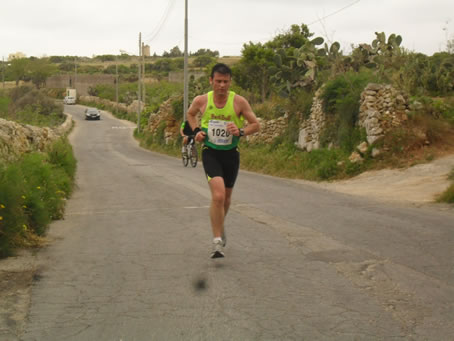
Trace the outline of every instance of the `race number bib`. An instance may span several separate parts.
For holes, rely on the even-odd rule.
[[[228,132],[227,127],[228,121],[212,120],[210,120],[208,126],[208,136],[209,142],[210,142],[217,145],[228,145],[232,143],[232,141],[233,135],[232,135]]]

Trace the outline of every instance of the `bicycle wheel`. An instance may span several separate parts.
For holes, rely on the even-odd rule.
[[[195,144],[192,144],[190,147],[190,158],[192,168],[197,166],[198,157],[198,153],[197,148]]]
[[[187,167],[189,159],[188,156],[188,150],[187,146],[184,146],[182,153],[182,160],[184,167]]]

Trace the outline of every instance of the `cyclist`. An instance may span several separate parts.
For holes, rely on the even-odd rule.
[[[183,138],[183,141],[182,152],[186,151],[184,147],[189,144],[194,137],[194,133],[189,123],[188,124],[188,120],[184,121],[183,121],[180,127],[180,134]]]
[[[212,68],[209,80],[212,90],[205,95],[196,96],[187,112],[187,119],[194,131],[196,142],[204,142],[202,153],[203,165],[211,192],[210,218],[213,235],[213,250],[210,258],[217,258],[224,257],[223,249],[226,244],[224,225],[225,218],[230,206],[232,193],[239,169],[239,153],[237,147],[240,137],[252,134],[259,131],[259,123],[247,100],[229,90],[231,83],[232,74],[231,70],[227,65],[219,63]],[[199,111],[202,115],[200,128],[196,117]],[[244,120],[249,124],[244,128]]]

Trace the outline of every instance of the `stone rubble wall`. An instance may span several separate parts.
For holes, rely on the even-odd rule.
[[[369,145],[381,138],[392,128],[400,125],[408,119],[409,106],[407,96],[402,92],[396,90],[390,85],[377,84],[369,83],[361,95],[358,126],[366,129],[367,137],[367,141]],[[326,123],[326,115],[323,111],[322,104],[322,100],[319,98],[322,92],[320,88],[315,95],[311,109],[311,113],[309,119],[302,122],[300,129],[298,142],[296,144],[300,149],[309,151],[320,148],[320,136]]]
[[[409,107],[407,96],[402,92],[397,91],[390,85],[375,84],[371,83],[365,89],[361,95],[359,119],[359,126],[366,129],[367,137],[367,141],[370,145],[384,136],[384,134],[394,127],[399,126],[408,119]]]
[[[296,144],[298,147],[309,152],[314,149],[320,149],[320,139],[321,133],[326,123],[326,116],[323,111],[322,104],[322,100],[319,98],[321,94],[322,88],[320,88],[316,93],[314,97],[311,109],[311,113],[309,119],[305,120],[301,123],[298,141]]]
[[[115,84],[115,75],[101,74],[90,75],[88,74],[78,74],[77,77],[73,74],[69,74],[65,75],[54,75],[46,79],[46,88],[74,88],[74,84],[77,91],[77,95],[88,95],[89,89],[94,86],[100,84]]]
[[[82,102],[94,103],[103,105],[107,107],[112,108],[115,110],[115,108],[121,111],[129,113],[137,113],[139,100],[135,100],[129,105],[127,105],[123,103],[119,103],[117,104],[116,102],[101,98],[94,96],[86,95],[78,97],[80,98],[78,99]],[[144,104],[143,102],[142,102],[141,101],[142,109]]]
[[[366,87],[361,96],[359,119],[358,125],[366,129],[367,135],[367,141],[370,145],[392,128],[401,124],[407,120],[407,115],[409,111],[408,100],[405,94],[396,90],[391,85],[370,84]],[[320,136],[326,124],[326,115],[323,111],[322,104],[320,97],[322,89],[319,89],[314,96],[309,119],[305,120],[301,123],[298,140],[296,144],[300,149],[309,151],[320,148]],[[172,115],[171,98],[162,104],[158,112],[150,114],[147,130],[153,133],[161,126],[161,122],[165,121],[164,137],[167,144],[177,140],[179,136],[180,124]],[[276,138],[282,135],[288,127],[288,112],[283,116],[272,120],[258,119],[260,123],[260,132],[246,137],[248,143],[270,143]],[[92,96],[80,96],[81,101],[93,102],[115,107],[117,103]],[[136,114],[138,101],[134,101],[131,105],[127,106],[122,103],[118,104],[118,109]]]
[[[150,115],[148,125],[146,130],[154,133],[161,126],[161,122],[166,122],[164,132],[165,140],[167,144],[177,140],[180,135],[180,122],[175,119],[172,113],[171,98],[162,104],[158,112]],[[288,124],[288,115],[286,114],[282,117],[271,120],[266,120],[259,118],[258,119],[261,128],[259,132],[255,134],[247,136],[246,138],[249,143],[271,143],[276,138],[283,134]],[[200,125],[201,115],[198,115],[198,121]]]
[[[46,127],[42,128],[24,124],[21,124],[0,118],[0,160],[7,162],[13,162],[19,159],[22,154],[37,151],[44,151],[47,147],[49,145],[69,131],[72,126],[72,116],[66,113],[66,119],[64,123],[58,127],[54,128],[50,128]]]
[[[288,125],[288,114],[286,113],[285,115],[276,119],[268,120],[263,119],[259,118],[258,119],[260,126],[260,131],[252,135],[248,135],[246,138],[248,142],[254,144],[263,143],[265,144],[272,143],[273,140],[278,137],[285,133]]]
[[[147,128],[145,129],[154,133],[161,126],[161,122],[165,122],[164,137],[167,145],[171,142],[176,140],[180,134],[180,126],[178,121],[174,118],[173,113],[172,104],[172,99],[167,99],[160,107],[159,111],[150,115]]]

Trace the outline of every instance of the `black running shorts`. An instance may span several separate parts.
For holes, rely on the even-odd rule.
[[[230,150],[216,150],[210,147],[204,146],[202,150],[202,158],[204,170],[208,181],[215,177],[222,177],[226,188],[233,188],[238,174],[240,160],[238,151],[236,147]]]

